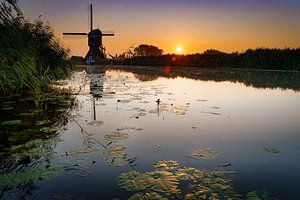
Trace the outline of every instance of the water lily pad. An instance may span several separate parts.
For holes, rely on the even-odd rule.
[[[14,172],[2,174],[0,174],[0,185],[5,186],[11,186],[22,183],[30,181],[41,180],[47,180],[53,178],[57,176],[62,172],[61,168],[51,165],[46,167],[42,166],[34,168],[31,168],[21,172]]]
[[[180,180],[193,180],[202,178],[204,176],[204,172],[201,170],[189,167],[185,167],[178,169],[175,173],[176,177]]]
[[[37,121],[36,124],[37,125],[39,126],[48,124],[52,121],[48,120],[39,120],[41,121]]]
[[[104,150],[103,153],[107,156],[111,157],[118,156],[124,152],[125,150],[125,149],[124,145],[118,144],[119,145],[109,147]]]
[[[57,155],[57,153],[53,151],[50,147],[55,144],[60,140],[55,138],[55,139],[44,140],[38,139],[27,142],[28,143],[13,146],[10,148],[10,152],[11,156],[17,158],[15,159],[19,159],[23,157],[24,156],[28,156],[32,158],[37,157],[43,157],[46,159],[50,159]]]
[[[39,130],[42,132],[46,133],[50,133],[57,132],[59,129],[56,127],[43,127]]]
[[[69,153],[71,154],[69,155],[75,155],[86,154],[91,153],[96,151],[96,149],[87,147],[82,148],[73,150],[72,149]]]
[[[117,181],[120,187],[129,191],[136,191],[145,190],[148,186],[149,188],[149,184],[145,175],[140,173],[136,171],[129,171],[131,172],[123,173],[119,176]]]
[[[104,122],[102,121],[90,121],[92,122],[88,122],[87,125],[92,126],[100,126],[104,124]]]
[[[267,190],[263,189],[262,190],[258,190],[250,192],[246,195],[246,199],[249,200],[268,200],[272,199],[269,192]]]
[[[170,171],[171,170],[175,170],[179,169],[179,165],[177,161],[173,160],[163,160],[158,162],[154,164],[153,165],[153,166],[162,170]]]
[[[213,160],[218,158],[219,154],[217,151],[211,148],[203,149],[204,148],[200,148],[195,150],[194,150],[191,155],[194,157],[199,157],[205,160]]]
[[[116,157],[109,157],[106,159],[106,163],[112,167],[123,167],[128,165],[129,163],[128,159],[127,159],[122,156],[118,156]]]
[[[117,141],[124,140],[128,139],[129,135],[127,133],[119,132],[121,131],[116,131],[110,134],[105,135],[104,138],[105,140],[112,141]]]
[[[22,121],[20,120],[10,120],[8,121],[2,122],[1,125],[8,125],[6,126],[18,125],[22,124]]]
[[[150,192],[148,193],[138,193],[130,197],[128,200],[168,200],[168,199],[155,192]]]
[[[280,153],[278,152],[280,151],[272,147],[264,147],[264,149],[265,151],[271,153],[276,154]]]
[[[144,130],[142,128],[131,126],[127,126],[119,128],[116,130],[130,130],[139,131]]]
[[[185,115],[186,111],[187,111],[187,107],[189,106],[185,105],[184,106],[180,105],[174,106],[176,105],[166,108],[166,111],[174,113],[177,115]]]
[[[171,194],[178,194],[179,192],[178,188],[179,182],[179,181],[175,175],[173,173],[165,171],[155,170],[157,171],[147,172],[145,174],[147,177],[147,181],[149,185],[153,191],[165,193],[170,195]]]

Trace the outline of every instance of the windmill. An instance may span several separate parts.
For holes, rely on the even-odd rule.
[[[106,58],[105,49],[102,43],[102,37],[107,36],[112,36],[116,35],[112,32],[102,32],[99,28],[95,29],[93,29],[93,6],[91,3],[90,8],[90,32],[88,33],[63,33],[64,36],[88,36],[88,42],[89,50],[85,57],[87,64],[95,64],[93,63],[97,60],[105,59]]]

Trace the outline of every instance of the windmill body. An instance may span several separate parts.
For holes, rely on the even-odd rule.
[[[91,21],[90,26],[90,32],[88,33],[63,33],[63,35],[82,36],[88,36],[88,42],[89,50],[85,57],[85,62],[86,60],[87,64],[94,64],[96,60],[101,60],[106,58],[105,49],[103,46],[102,41],[102,37],[107,36],[114,36],[114,33],[110,32],[111,33],[103,33],[99,28],[97,29],[93,29],[93,8],[91,4],[90,7],[90,17]]]

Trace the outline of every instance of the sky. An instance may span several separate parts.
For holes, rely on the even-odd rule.
[[[66,47],[70,48],[72,55],[85,56],[88,49],[86,37],[62,37],[63,32],[89,32],[88,17],[88,5],[93,2],[94,10],[94,28],[98,27],[103,31],[114,31],[116,35],[112,37],[104,37],[103,43],[108,53],[113,55],[123,53],[132,45],[147,44],[155,45],[164,50],[164,53],[176,53],[176,47],[181,46],[184,54],[200,53],[208,49],[215,49],[226,52],[241,52],[251,48],[263,47],[276,48],[295,48],[300,47],[300,0],[150,0],[145,1],[139,0],[54,0],[49,1],[39,0],[21,0],[19,4],[26,18],[33,20],[41,15],[43,20],[49,22],[58,37]]]

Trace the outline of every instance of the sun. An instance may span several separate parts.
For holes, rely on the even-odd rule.
[[[182,53],[183,51],[183,50],[182,46],[177,46],[176,49],[177,54],[178,53]]]

